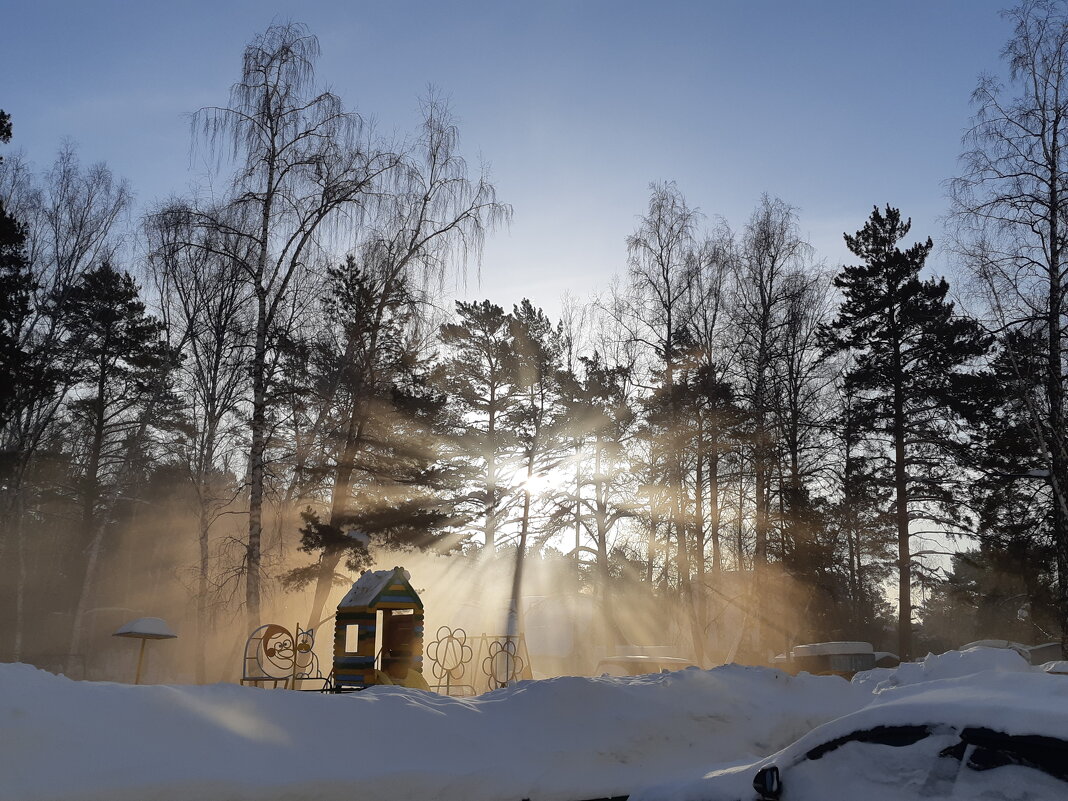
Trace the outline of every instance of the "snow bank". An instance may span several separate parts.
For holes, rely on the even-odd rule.
[[[929,654],[923,659],[916,662],[903,663],[896,668],[877,668],[856,674],[852,683],[868,688],[875,694],[895,687],[978,674],[982,672],[1027,672],[1033,668],[1015,649],[978,646],[959,651],[951,651],[938,655]]]
[[[560,678],[521,684],[472,699],[456,699],[398,687],[383,687],[341,696],[273,691],[235,686],[140,686],[72,681],[23,665],[0,666],[0,800],[43,801],[54,799],[233,799],[324,801],[331,799],[536,799],[550,801],[625,794],[652,782],[699,778],[713,764],[751,760],[778,750],[817,725],[862,707],[871,697],[868,690],[835,677],[789,676],[775,669],[735,666],[626,678]]]
[[[0,665],[0,801],[118,801],[210,799],[214,801],[296,801],[441,799],[566,801],[626,794],[648,798],[712,798],[710,788],[749,798],[755,765],[792,762],[817,743],[868,726],[924,722],[997,727],[1008,732],[1063,736],[1068,729],[1068,678],[1032,669],[1012,650],[979,648],[927,658],[919,663],[859,674],[854,681],[738,665],[627,678],[559,678],[526,683],[471,699],[459,699],[398,687],[380,687],[342,696],[267,690],[234,686],[140,686],[72,681],[25,665]],[[795,773],[814,787],[828,780],[823,760],[816,769],[800,762]],[[891,750],[885,765],[895,765],[908,754]]]
[[[957,742],[956,732],[968,727],[988,728],[1011,735],[1037,735],[1065,739],[1068,735],[1068,677],[1033,668],[1013,650],[981,647],[934,656],[890,670],[878,669],[854,676],[853,687],[870,691],[869,702],[855,712],[816,727],[788,747],[764,759],[714,768],[697,781],[674,781],[648,786],[631,795],[631,801],[700,801],[753,798],[752,781],[758,769],[772,763],[784,771],[783,783],[792,799],[862,798],[866,801],[914,801],[947,796],[937,790],[937,768],[940,750]],[[944,787],[952,797],[1036,801],[1068,798],[1068,784],[1038,771],[1009,765],[990,772],[959,771],[951,760],[938,767],[954,771]],[[850,742],[835,751],[833,759],[805,760],[805,755],[814,747],[851,734],[881,726],[915,726],[945,727],[946,734],[929,737],[907,748]]]

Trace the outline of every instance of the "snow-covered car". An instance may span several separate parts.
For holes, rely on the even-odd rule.
[[[965,727],[961,729],[937,724],[923,725],[885,726],[859,730],[813,747],[791,763],[791,773],[798,773],[800,764],[825,759],[835,750],[856,744],[855,753],[844,756],[845,761],[861,772],[861,780],[869,784],[873,778],[871,765],[853,763],[866,762],[885,768],[887,764],[901,764],[883,749],[869,747],[911,748],[904,756],[912,763],[903,771],[894,770],[887,778],[912,779],[913,787],[894,797],[911,797],[918,783],[918,795],[925,798],[949,796],[970,797],[981,792],[984,797],[992,797],[1000,778],[1007,797],[1015,797],[1022,778],[1015,773],[996,775],[992,786],[987,777],[977,777],[972,774],[1008,766],[1016,766],[1037,770],[1062,782],[1050,783],[1043,777],[1031,776],[1024,783],[1048,787],[1051,799],[1068,795],[1068,757],[1068,740],[1038,735],[1015,735],[984,727]],[[761,767],[753,777],[753,788],[759,801],[778,801],[784,792],[783,772],[777,764]],[[800,797],[792,791],[788,797]]]
[[[925,801],[942,798],[984,799],[988,801],[1036,801],[1068,798],[1068,679],[1041,673],[990,673],[982,676],[980,687],[975,676],[884,689],[874,704],[819,726],[780,752],[756,762],[735,763],[712,771],[698,781],[652,787],[632,795],[632,801],[657,799],[664,801],[826,801],[830,799],[862,799],[868,801]]]

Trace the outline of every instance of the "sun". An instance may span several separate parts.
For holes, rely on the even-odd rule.
[[[573,481],[573,477],[564,471],[556,469],[535,473],[519,483],[519,488],[535,497],[547,495],[559,491],[568,491]]]

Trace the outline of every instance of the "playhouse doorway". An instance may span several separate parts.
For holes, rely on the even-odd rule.
[[[379,609],[377,613],[377,633],[376,651],[379,655],[378,668],[385,669],[383,660],[391,656],[413,655],[417,631],[417,617],[412,609]]]

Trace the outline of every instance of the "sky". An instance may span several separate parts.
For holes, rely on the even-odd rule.
[[[962,135],[971,115],[970,96],[980,74],[1001,71],[1000,51],[1011,31],[998,12],[1009,0],[708,0],[704,2],[367,2],[361,0],[310,2],[69,2],[0,0],[0,106],[13,116],[12,144],[43,169],[66,138],[77,143],[83,162],[103,161],[131,182],[141,211],[162,198],[187,192],[203,172],[190,158],[189,112],[223,103],[239,75],[243,46],[273,21],[304,21],[321,42],[318,78],[387,135],[414,130],[420,98],[431,84],[449,98],[460,125],[462,149],[471,165],[486,164],[503,200],[514,207],[513,223],[488,239],[480,267],[458,291],[509,306],[526,296],[553,313],[565,291],[581,298],[604,288],[626,265],[625,240],[647,205],[650,182],[674,180],[692,205],[740,230],[764,191],[797,207],[801,230],[830,267],[851,261],[841,235],[861,228],[873,205],[892,204],[914,219],[913,236],[942,239],[941,217],[947,209],[945,181],[956,173]],[[937,250],[932,265],[937,273],[952,269],[949,254]]]

